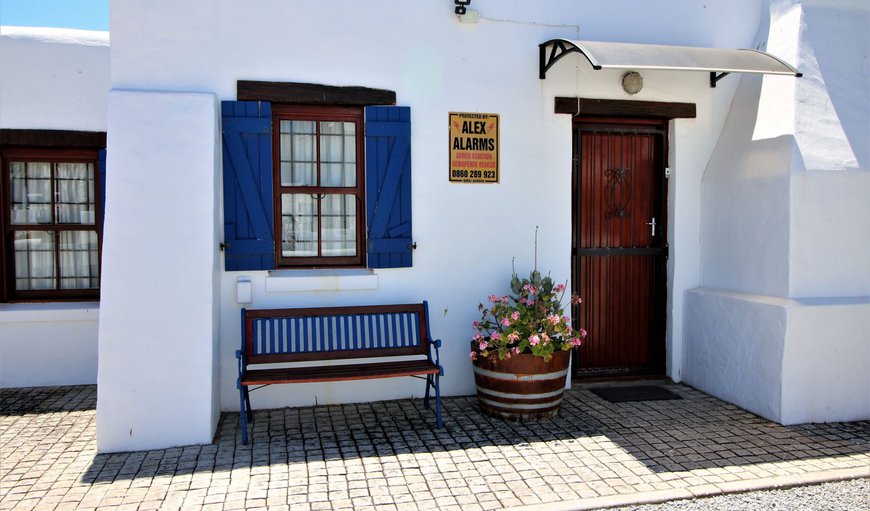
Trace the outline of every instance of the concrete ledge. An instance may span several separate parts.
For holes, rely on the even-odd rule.
[[[99,302],[77,302],[75,303],[36,303],[0,304],[0,323],[38,322],[40,323],[74,321],[99,321]]]
[[[290,270],[272,272],[265,279],[266,293],[297,292],[338,291],[373,290],[378,288],[378,276],[370,270]]]
[[[850,469],[836,469],[804,474],[773,477],[742,481],[725,482],[678,489],[662,490],[589,498],[558,503],[550,503],[512,508],[516,510],[531,511],[587,510],[649,504],[654,504],[677,500],[702,498],[753,491],[790,488],[794,487],[870,477],[870,466]]]

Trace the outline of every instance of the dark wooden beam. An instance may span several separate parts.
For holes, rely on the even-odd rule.
[[[237,84],[237,100],[245,100],[266,101],[299,105],[338,106],[394,105],[396,101],[396,95],[394,91],[355,86],[332,86],[306,83],[253,81],[239,80]]]
[[[649,117],[666,119],[683,118],[696,118],[696,105],[692,103],[681,103],[599,99],[555,97],[555,113],[562,114],[577,114],[587,116],[625,117]]]
[[[101,132],[58,130],[14,129],[0,129],[0,146],[7,147],[51,147],[74,148],[95,148],[100,149],[106,147],[106,132]]]

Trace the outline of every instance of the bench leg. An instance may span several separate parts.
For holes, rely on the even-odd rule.
[[[442,427],[441,401],[440,398],[440,375],[435,373],[434,378],[434,382],[436,402],[436,427],[441,430]]]
[[[429,410],[430,389],[435,388],[436,412],[436,425],[438,429],[442,428],[441,406],[440,397],[440,374],[428,374],[426,377],[426,386],[424,400],[424,407]]]
[[[251,417],[249,397],[247,387],[239,384],[240,402],[240,419],[242,439],[244,446],[248,444],[247,424],[249,417]]]

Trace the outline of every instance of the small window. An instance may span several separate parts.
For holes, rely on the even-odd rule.
[[[276,240],[276,255],[279,267],[364,266],[364,196],[363,113],[359,108],[298,107],[274,105],[273,110],[273,153],[274,205]]]
[[[98,206],[98,155],[96,151],[24,150],[4,151],[2,161],[2,176],[3,232],[4,288],[6,300],[79,299],[96,299],[99,295],[100,269],[100,242]]]

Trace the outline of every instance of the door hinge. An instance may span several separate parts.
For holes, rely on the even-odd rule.
[[[664,170],[664,175],[666,179],[669,179],[671,176],[670,168],[668,167],[667,166]]]

